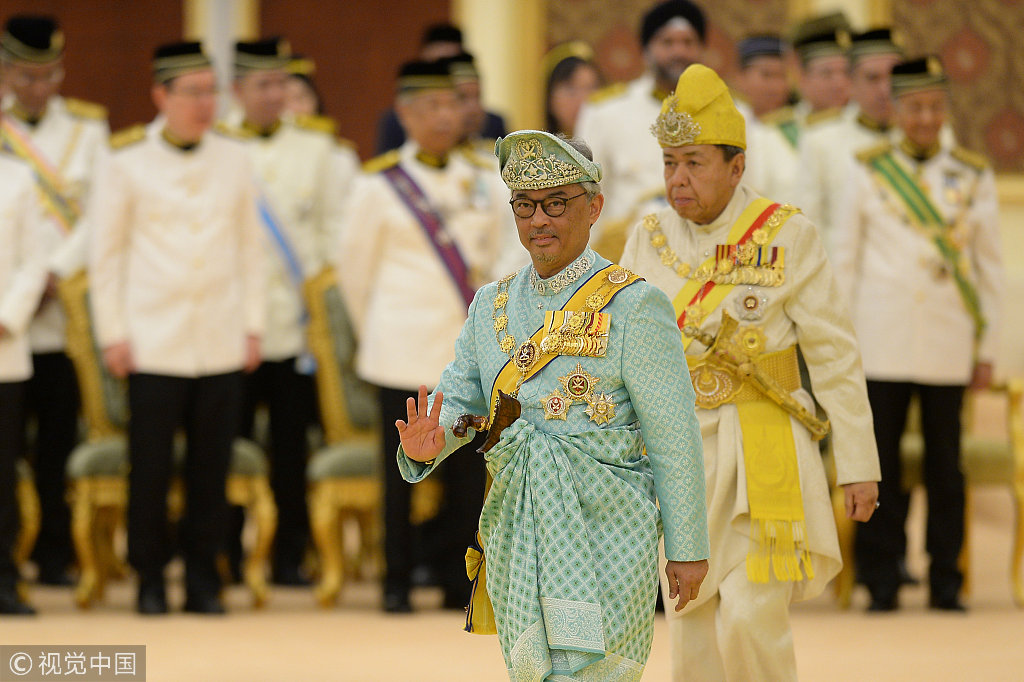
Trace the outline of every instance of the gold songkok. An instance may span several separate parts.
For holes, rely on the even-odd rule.
[[[588,159],[564,139],[543,131],[531,130],[515,131],[504,138],[498,138],[495,145],[495,154],[498,158],[502,179],[511,190],[537,190],[590,181],[598,183],[603,175],[600,164]]]
[[[691,145],[728,145],[746,149],[745,125],[744,118],[736,108],[726,85],[714,70],[700,64],[693,64],[687,68],[678,80],[675,91],[663,101],[661,112],[650,130],[662,147],[679,147]]]

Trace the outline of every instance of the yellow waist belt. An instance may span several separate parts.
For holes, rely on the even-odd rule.
[[[686,356],[696,396],[696,406],[706,409],[712,409],[726,403],[738,403],[759,400],[772,399],[772,396],[767,396],[746,379],[738,369],[702,356]],[[759,355],[753,361],[761,373],[771,377],[784,391],[791,392],[801,388],[797,346],[794,345],[783,350]]]
[[[772,574],[779,581],[796,581],[813,578],[814,574],[807,542],[796,449],[789,417],[791,413],[809,428],[815,427],[824,436],[828,423],[819,423],[789,395],[801,386],[796,345],[780,351],[757,355],[744,362],[732,364],[719,359],[713,352],[687,358],[698,406],[709,410],[727,403],[736,403],[742,435],[742,444],[750,518],[750,544],[746,560],[747,577],[753,583],[768,583]]]

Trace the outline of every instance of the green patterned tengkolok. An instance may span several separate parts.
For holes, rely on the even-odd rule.
[[[599,182],[602,176],[601,164],[587,159],[566,140],[546,132],[534,130],[515,131],[504,138],[497,138],[494,153],[498,157],[503,179],[511,190],[537,190],[589,181]]]

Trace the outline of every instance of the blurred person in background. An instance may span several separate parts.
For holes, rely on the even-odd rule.
[[[581,108],[587,100],[601,85],[601,75],[595,63],[593,50],[585,43],[578,40],[558,45],[545,55],[543,64],[546,77],[545,96],[546,107],[545,114],[545,129],[554,134],[562,134],[568,137],[573,137]]]
[[[65,464],[78,439],[79,386],[72,364],[65,351],[65,316],[57,295],[57,282],[85,267],[87,226],[83,217],[98,163],[106,155],[109,130],[106,111],[103,106],[59,95],[65,74],[64,61],[65,37],[53,17],[17,14],[9,19],[0,38],[0,78],[7,84],[8,92],[1,102],[6,115],[1,146],[23,160],[34,172],[46,219],[40,227],[50,273],[43,300],[29,329],[34,371],[27,388],[27,416],[36,423],[32,464],[41,506],[41,528],[33,554],[38,567],[38,582],[50,585],[72,585],[68,570],[73,562],[69,511],[65,496]]]

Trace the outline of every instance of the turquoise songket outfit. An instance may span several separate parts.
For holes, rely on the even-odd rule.
[[[455,360],[445,369],[437,389],[445,394],[439,422],[447,428],[445,447],[432,463],[421,464],[398,452],[398,464],[406,481],[421,481],[470,438],[457,438],[449,428],[461,414],[490,415],[493,387],[512,378],[523,413],[484,456],[493,481],[480,516],[480,536],[486,557],[487,589],[511,680],[639,680],[650,652],[658,585],[658,541],[663,528],[667,558],[678,561],[700,561],[709,555],[701,437],[694,410],[694,395],[671,304],[662,292],[588,249],[555,276],[541,280],[532,264],[478,291],[455,347]],[[570,156],[550,147],[563,142],[549,136],[527,153],[521,172],[529,175],[541,161],[552,172],[551,162]],[[511,134],[505,141],[535,141],[545,133]]]

